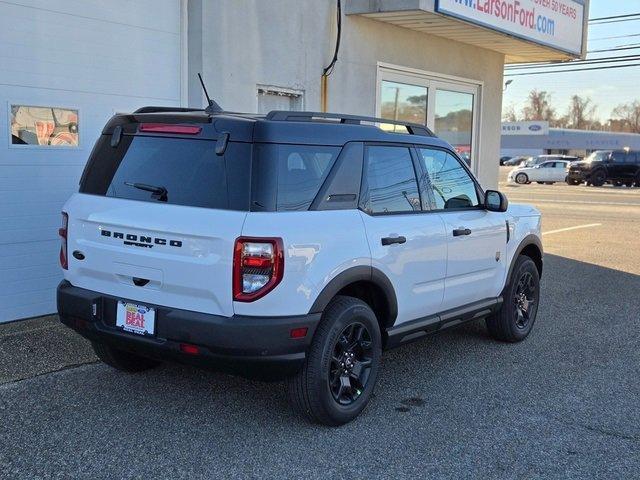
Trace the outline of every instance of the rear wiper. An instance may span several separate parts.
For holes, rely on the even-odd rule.
[[[154,195],[151,196],[157,196],[159,201],[167,201],[167,197],[168,191],[164,186],[157,186],[141,183],[128,182],[124,182],[125,185],[133,187],[142,190],[150,192]]]

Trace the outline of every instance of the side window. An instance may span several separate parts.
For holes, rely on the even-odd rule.
[[[434,208],[439,210],[446,209],[465,208],[474,207],[480,204],[475,183],[470,175],[453,155],[441,150],[422,148],[418,150],[425,169],[429,178],[431,190],[433,194]]]
[[[371,214],[382,213],[399,213],[421,211],[421,205],[416,176],[410,150],[404,147],[368,146],[366,151],[361,199],[361,208],[366,212]]]
[[[622,163],[624,163],[626,159],[625,160],[626,155],[625,152],[621,152],[617,151],[612,153],[611,158],[612,162],[617,164]]]
[[[307,210],[317,194],[340,150],[336,147],[329,147],[293,145],[278,145],[278,166],[277,211]]]

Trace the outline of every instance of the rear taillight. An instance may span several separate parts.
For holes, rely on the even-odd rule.
[[[236,240],[234,248],[233,275],[233,298],[237,301],[250,302],[262,297],[275,288],[282,279],[284,270],[283,241],[279,238],[257,238],[241,237]]]
[[[68,225],[68,215],[66,212],[62,212],[62,225],[58,232],[61,238],[61,242],[60,255],[59,255],[61,267],[66,270],[68,269],[68,254],[67,247]]]

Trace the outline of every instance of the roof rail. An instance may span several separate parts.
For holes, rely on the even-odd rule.
[[[204,109],[193,108],[177,107],[155,106],[146,106],[137,109],[132,113],[148,113],[171,112],[187,112],[200,111],[204,111]]]
[[[275,110],[268,113],[265,118],[274,121],[296,121],[307,122],[329,120],[339,121],[339,123],[346,124],[362,125],[363,123],[373,123],[397,125],[404,126],[409,134],[416,135],[434,137],[433,132],[424,125],[408,122],[372,117],[354,115],[330,113],[305,111],[281,111]]]

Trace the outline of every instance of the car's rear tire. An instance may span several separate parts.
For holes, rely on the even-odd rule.
[[[517,184],[525,184],[529,183],[529,179],[527,175],[524,173],[520,173],[516,175],[515,180]]]
[[[345,424],[358,416],[369,402],[376,382],[381,356],[381,338],[380,329],[375,314],[367,304],[356,298],[344,296],[336,296],[326,308],[321,321],[317,328],[302,369],[294,376],[287,380],[288,399],[294,410],[312,422],[335,426]]]
[[[158,366],[162,362],[137,355],[133,353],[117,349],[105,344],[97,342],[92,342],[93,349],[99,359],[106,364],[121,371],[132,373],[148,370]]]
[[[591,175],[591,183],[593,186],[600,187],[604,185],[606,180],[606,174],[603,170],[599,170],[597,171]]]
[[[486,326],[491,336],[497,340],[508,342],[518,342],[524,340],[529,334],[535,322],[538,308],[540,287],[540,277],[534,261],[528,256],[520,255],[516,260],[509,284],[505,288],[503,292],[503,303],[499,311],[486,319]]]

